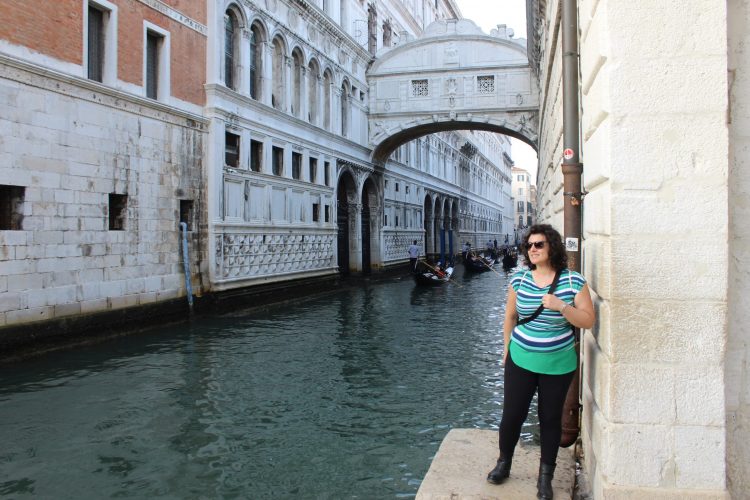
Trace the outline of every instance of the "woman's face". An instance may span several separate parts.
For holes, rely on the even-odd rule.
[[[530,263],[536,266],[541,264],[545,264],[549,262],[549,244],[546,240],[546,236],[543,234],[531,234],[528,239],[527,249],[529,257]]]

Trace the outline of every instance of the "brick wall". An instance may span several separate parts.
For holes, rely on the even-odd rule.
[[[0,40],[6,40],[10,43],[27,47],[32,50],[70,63],[83,64],[83,17],[81,0],[64,0],[46,1],[42,3],[23,0],[1,0],[0,9]]]
[[[206,80],[206,36],[135,0],[111,0],[118,8],[117,45],[117,80],[138,86],[143,86],[144,20],[162,28],[171,34],[171,96],[196,105],[203,105],[205,101],[203,86]],[[5,22],[0,23],[0,39],[28,49],[35,53],[69,63],[80,65],[84,62],[84,20],[82,0],[59,0],[36,3],[33,8],[29,8],[29,2],[18,0],[2,0],[0,16]],[[166,3],[192,19],[206,25],[206,2],[174,0]]]

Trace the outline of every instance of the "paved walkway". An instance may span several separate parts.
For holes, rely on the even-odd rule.
[[[416,496],[416,500],[521,500],[536,499],[536,484],[539,465],[540,447],[518,445],[515,452],[510,478],[501,485],[492,485],[486,481],[486,475],[493,468],[498,457],[498,442],[497,431],[470,429],[452,429],[444,439]],[[571,449],[561,449],[558,457],[556,473],[553,483],[554,499],[572,499],[575,471],[575,464]]]

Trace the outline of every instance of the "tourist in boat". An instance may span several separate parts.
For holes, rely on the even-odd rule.
[[[441,261],[437,261],[436,266],[434,268],[435,275],[442,279],[446,274],[443,270]]]
[[[575,348],[574,327],[589,329],[594,325],[595,316],[589,289],[583,276],[567,268],[567,258],[560,234],[551,225],[541,224],[530,227],[521,246],[528,268],[514,273],[509,288],[503,329],[505,345],[503,357],[504,367],[504,406],[499,431],[500,454],[495,467],[486,477],[490,483],[499,484],[509,477],[513,454],[534,393],[538,391],[538,419],[540,424],[541,456],[537,486],[539,499],[552,499],[552,482],[562,431],[561,419],[564,401],[578,364]],[[557,283],[552,294],[548,293],[556,277]]]

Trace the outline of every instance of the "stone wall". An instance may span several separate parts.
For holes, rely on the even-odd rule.
[[[598,317],[596,327],[583,333],[583,412],[582,435],[586,465],[595,498],[726,498],[727,446],[724,383],[727,335],[728,140],[726,122],[727,80],[726,9],[720,2],[709,5],[698,0],[633,3],[608,0],[580,0],[579,4],[582,160],[584,164],[583,269],[593,292]],[[547,2],[541,78],[543,104],[540,137],[540,218],[562,228],[561,121],[560,66],[559,1]],[[684,19],[699,20],[696,25],[712,27],[712,36],[686,26]]]
[[[89,81],[56,73],[0,55],[0,151],[0,185],[7,189],[24,191],[17,209],[22,221],[14,230],[0,230],[0,327],[153,303],[185,295],[179,231],[181,201],[192,201],[192,211],[187,216],[193,229],[190,248],[193,274],[197,275],[206,256],[197,231],[205,222],[204,180],[201,167],[206,123],[201,118]],[[119,228],[112,229],[112,194],[126,196]],[[200,276],[194,276],[194,291],[200,293]]]
[[[733,0],[728,2],[729,80],[730,97],[729,132],[729,291],[729,328],[726,354],[725,391],[727,410],[727,467],[728,487],[734,498],[741,498],[750,491],[750,371],[748,367],[750,351],[748,320],[750,289],[750,273],[746,265],[750,260],[750,226],[747,222],[750,218],[750,134],[750,97],[747,92],[750,87],[750,32],[748,28],[750,20],[750,0]]]

